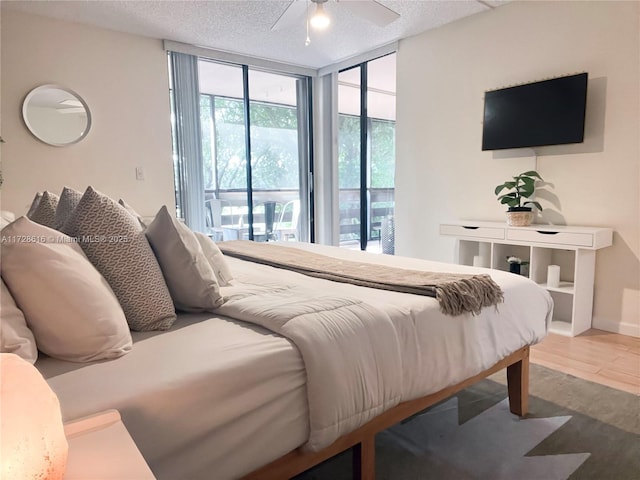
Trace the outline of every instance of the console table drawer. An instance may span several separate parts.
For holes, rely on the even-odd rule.
[[[524,230],[512,229],[507,229],[507,239],[509,240],[530,242],[570,246],[593,247],[593,235],[589,233],[567,232],[548,230],[522,229]]]
[[[442,224],[440,227],[440,235],[448,235],[462,237],[475,237],[493,239],[504,239],[505,237],[504,228],[500,228],[481,226],[474,226],[473,224],[467,225],[450,225]]]

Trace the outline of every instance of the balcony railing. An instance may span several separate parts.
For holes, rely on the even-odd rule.
[[[339,236],[341,244],[360,240],[360,189],[339,189]],[[246,191],[240,190],[205,190],[205,197],[207,201],[217,198],[221,206],[219,225],[215,226],[247,224],[248,220],[248,215]],[[381,226],[383,218],[394,213],[394,188],[369,188],[368,193],[369,202],[368,221],[368,240],[380,240]],[[275,217],[279,218],[282,207],[292,200],[299,199],[299,191],[290,189],[286,190],[259,190],[253,189],[253,216],[255,224],[264,223],[264,202],[271,201],[276,202],[276,208]],[[211,216],[207,221],[208,226],[214,226],[215,222]],[[209,209],[208,214],[213,215]]]
[[[339,189],[339,209],[340,243],[343,243],[360,239],[360,189]],[[371,188],[367,190],[369,202],[368,215],[368,224],[367,228],[368,236],[367,240],[379,240],[380,238],[382,219],[389,215],[393,215],[394,209],[394,188]]]
[[[233,225],[246,224],[248,220],[247,195],[246,191],[242,190],[205,190],[205,201],[213,200],[217,198],[220,202],[221,206],[220,225]],[[283,190],[261,190],[253,189],[253,217],[254,223],[264,223],[264,202],[276,202],[276,218],[279,218],[282,208],[286,203],[299,198],[299,191],[291,189]],[[206,220],[212,227],[216,222],[211,218]]]

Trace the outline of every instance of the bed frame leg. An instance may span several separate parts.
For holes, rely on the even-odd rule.
[[[352,448],[353,454],[353,480],[375,480],[375,435],[369,435],[361,443],[357,444]]]
[[[529,383],[529,350],[527,347],[524,357],[519,361],[507,367],[507,379],[509,402],[510,411],[514,414],[522,417],[527,413],[528,409]]]

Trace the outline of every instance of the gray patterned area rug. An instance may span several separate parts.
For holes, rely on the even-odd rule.
[[[377,480],[498,480],[579,480],[640,480],[640,397],[590,382],[536,365],[531,365],[529,414],[522,419],[509,413],[505,375],[501,372],[461,392],[457,395],[379,434],[376,439],[376,460]],[[297,480],[350,480],[351,453],[346,452],[297,477]]]

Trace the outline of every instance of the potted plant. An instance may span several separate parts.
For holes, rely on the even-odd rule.
[[[495,187],[495,193],[500,203],[508,205],[507,217],[507,221],[510,226],[526,226],[531,224],[533,217],[532,207],[535,207],[542,212],[542,207],[537,201],[527,200],[535,193],[535,185],[536,179],[541,180],[544,179],[534,170],[525,172],[513,177],[513,180],[507,181]],[[500,194],[506,189],[506,193]]]

